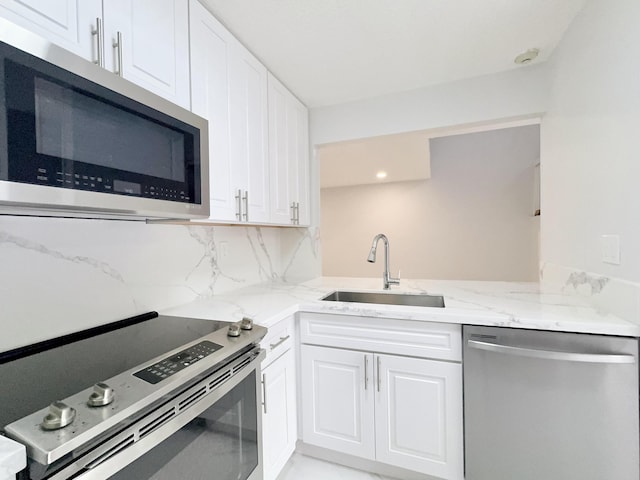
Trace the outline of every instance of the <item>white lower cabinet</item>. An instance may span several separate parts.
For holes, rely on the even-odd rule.
[[[297,407],[295,353],[293,348],[294,318],[289,318],[269,328],[269,332],[260,345],[268,352],[262,366],[262,415],[264,480],[275,480],[295,450],[297,438]]]
[[[295,380],[295,359],[294,352],[290,351],[280,357],[263,371],[263,448],[264,480],[275,480],[295,449],[296,441],[296,403]]]
[[[348,317],[319,314],[303,314],[301,321],[301,379],[302,439],[304,443],[448,480],[463,480],[462,364],[458,361],[444,361],[437,359],[415,358],[386,353],[363,352],[329,345],[303,344],[311,339],[332,339],[331,330],[347,332],[356,349],[359,329],[364,336],[371,337],[370,330],[363,327],[367,319],[355,317],[350,325]],[[430,335],[428,323],[413,322],[422,333],[415,332],[413,346],[426,350],[425,346],[435,338],[449,335],[454,340],[449,346],[459,344],[459,339],[454,331],[446,328],[434,327]],[[451,357],[454,352],[448,348],[434,348],[434,357]],[[378,324],[385,322],[393,329],[394,319],[370,319]],[[393,343],[381,340],[380,350],[388,351]],[[402,344],[395,342],[395,348],[402,352]],[[336,343],[345,343],[344,334]]]
[[[376,375],[379,386],[376,392],[375,418],[376,432],[376,459],[382,462],[448,479],[462,479],[463,430],[462,413],[462,364],[385,355],[375,355]]]
[[[301,404],[303,411],[303,440],[307,443],[370,459],[375,459],[374,400],[371,367],[374,355],[360,352],[305,345],[301,346],[301,363],[302,393]]]

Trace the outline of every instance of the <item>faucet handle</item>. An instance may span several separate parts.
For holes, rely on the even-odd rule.
[[[389,280],[389,284],[392,285],[400,285],[400,280],[401,270],[399,270],[398,273],[398,277],[396,278],[390,277]]]

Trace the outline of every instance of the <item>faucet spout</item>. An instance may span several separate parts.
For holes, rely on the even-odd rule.
[[[372,246],[367,259],[368,262],[373,263],[376,261],[377,246],[379,241],[382,240],[384,245],[385,262],[383,276],[383,288],[386,290],[390,289],[390,285],[400,285],[400,278],[391,278],[389,270],[389,239],[382,233],[375,236],[372,243]]]

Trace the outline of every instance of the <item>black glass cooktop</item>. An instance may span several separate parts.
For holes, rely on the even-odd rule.
[[[226,326],[229,322],[177,317],[159,316],[155,311],[150,313],[24,347],[0,354],[0,429],[16,420],[45,407],[55,400],[62,399],[141,364]]]

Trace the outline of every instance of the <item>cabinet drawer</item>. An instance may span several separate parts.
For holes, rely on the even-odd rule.
[[[461,325],[406,320],[326,314],[302,313],[300,317],[300,334],[302,343],[402,355],[456,361],[461,361],[462,356],[461,341]]]
[[[266,356],[262,364],[263,369],[284,353],[290,349],[293,344],[294,334],[294,317],[289,317],[270,327],[267,334],[260,343],[260,345],[266,352]]]

